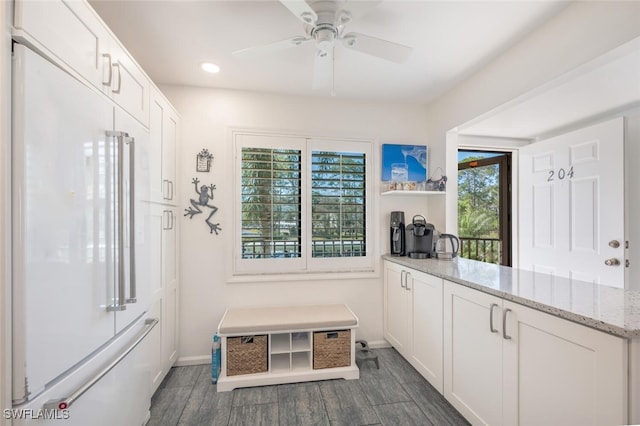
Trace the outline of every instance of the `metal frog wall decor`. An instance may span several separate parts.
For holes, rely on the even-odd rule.
[[[185,209],[186,213],[183,216],[189,216],[190,220],[194,216],[203,212],[202,208],[206,207],[210,209],[210,212],[208,216],[205,220],[210,229],[210,233],[215,232],[217,236],[221,229],[218,223],[212,223],[210,220],[219,208],[208,203],[214,199],[213,192],[216,188],[216,186],[212,184],[208,186],[204,185],[198,187],[199,182],[200,182],[198,178],[193,178],[192,182],[194,185],[196,194],[198,195],[198,199],[190,199],[191,206]]]

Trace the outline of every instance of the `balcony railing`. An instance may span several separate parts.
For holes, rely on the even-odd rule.
[[[502,264],[502,242],[500,239],[492,238],[482,238],[460,237],[460,243],[459,256],[469,259],[481,261],[489,263]]]
[[[272,241],[242,241],[242,257],[246,259],[257,258],[275,258],[300,257],[301,249],[300,244],[296,241]],[[357,257],[366,255],[366,245],[365,241],[359,240],[329,240],[325,241],[312,241],[312,257]]]

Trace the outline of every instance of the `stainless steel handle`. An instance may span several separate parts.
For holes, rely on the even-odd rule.
[[[174,192],[174,186],[173,181],[167,179],[163,179],[163,184],[167,184],[163,186],[163,198],[166,200],[173,200]]]
[[[129,233],[129,258],[130,262],[129,267],[129,297],[126,301],[126,303],[137,303],[137,297],[136,265],[135,250],[135,173],[135,140],[132,136],[123,138],[128,145],[129,149]]]
[[[168,230],[172,229],[172,225],[169,223],[172,222],[171,215],[172,212],[169,210],[164,210],[163,213],[163,230]]]
[[[504,310],[503,314],[502,329],[503,327],[502,334],[503,332],[503,337],[505,340],[509,340],[513,338],[512,337],[507,335],[506,330],[506,322],[507,314],[513,310],[507,308],[507,309]]]
[[[144,339],[159,321],[158,319],[154,318],[145,319],[145,327],[135,341],[102,370],[93,377],[78,388],[70,395],[64,398],[47,401],[43,406],[43,410],[63,410],[67,409],[79,398],[119,363]]]
[[[500,331],[496,329],[494,329],[493,322],[493,314],[494,308],[498,307],[498,304],[494,303],[493,302],[490,306],[490,329],[491,333],[497,333]]]
[[[617,240],[612,240],[607,244],[612,248],[619,248],[620,246],[620,242]]]
[[[106,131],[107,136],[116,138],[117,185],[116,189],[117,216],[116,220],[117,236],[117,253],[118,269],[117,273],[118,289],[117,302],[106,307],[108,311],[121,311],[126,309],[125,285],[124,250],[124,188],[123,184],[124,174],[124,155],[123,151],[124,139],[128,134],[124,132],[112,131]]]
[[[605,265],[610,266],[618,266],[621,264],[619,260],[616,258],[611,258],[604,261]]]
[[[408,284],[408,280],[409,276],[411,276],[410,272],[406,272],[405,277],[405,289],[408,291],[412,290],[411,289]]]
[[[110,86],[112,81],[112,58],[110,54],[106,53],[102,54],[102,57],[108,59],[109,64],[108,65],[109,74],[108,75],[108,79],[106,82],[104,81],[101,83],[105,86]]]
[[[170,211],[171,225],[170,229],[173,230],[175,225],[175,216],[173,212],[174,211]]]
[[[401,271],[400,284],[402,288],[406,288],[405,279],[407,272],[404,270]]]
[[[113,90],[112,89],[112,93],[117,94],[119,94],[121,89],[122,78],[121,73],[121,68],[119,63],[116,63],[112,65],[113,67],[118,69],[118,82],[117,89]]]

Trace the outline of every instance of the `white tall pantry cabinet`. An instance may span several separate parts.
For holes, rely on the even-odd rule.
[[[175,181],[177,171],[176,146],[179,142],[179,118],[177,113],[87,2],[54,0],[46,1],[18,1],[14,2],[15,13],[13,37],[47,57],[80,81],[104,95],[120,108],[117,115],[135,119],[141,126],[143,134],[132,135],[149,143],[148,159],[143,162],[149,167],[148,189],[150,213],[145,225],[150,227],[151,248],[149,272],[142,275],[150,277],[151,305],[150,316],[161,320],[149,335],[152,357],[151,392],[155,391],[178,357],[178,317],[179,313],[177,188]]]
[[[152,315],[161,319],[159,329],[154,336],[156,352],[152,361],[152,391],[155,391],[178,357],[178,325],[179,303],[178,270],[178,236],[177,195],[175,191],[176,159],[176,144],[179,138],[179,119],[177,113],[159,91],[153,86],[150,98],[150,115],[149,128],[154,157],[151,162],[152,168],[150,175],[152,207],[151,220],[154,252],[152,256],[153,270],[157,275],[153,281],[155,284],[152,296]]]

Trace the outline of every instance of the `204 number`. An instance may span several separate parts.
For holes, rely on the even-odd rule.
[[[548,176],[547,181],[552,182],[550,181],[558,180],[571,179],[574,175],[574,170],[572,165],[567,171],[563,168],[558,169],[557,171],[553,170],[549,170],[548,172]]]

